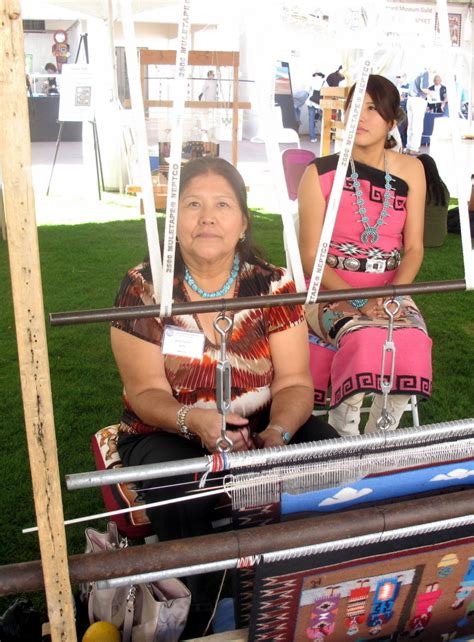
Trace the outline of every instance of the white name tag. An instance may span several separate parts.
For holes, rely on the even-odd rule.
[[[162,353],[198,359],[202,359],[203,355],[205,339],[204,333],[198,332],[187,331],[175,326],[166,325],[164,331],[162,345]]]

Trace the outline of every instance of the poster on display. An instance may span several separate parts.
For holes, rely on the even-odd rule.
[[[59,113],[58,120],[64,122],[71,122],[92,121],[94,118],[94,99],[93,76],[90,65],[84,64],[72,64],[63,66],[60,84],[60,98]]]
[[[461,37],[462,15],[459,13],[448,13],[448,17],[449,27],[451,46],[456,47],[461,47]],[[440,44],[440,30],[439,25],[438,14],[436,14],[435,31],[435,44],[438,45]]]
[[[433,36],[435,25],[435,7],[428,5],[416,5],[400,2],[388,2],[386,5],[385,17],[386,25],[386,36],[389,41],[399,43],[400,40],[405,40],[411,42],[415,41],[426,43],[433,42]]]

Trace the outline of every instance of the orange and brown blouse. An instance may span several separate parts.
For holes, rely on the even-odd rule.
[[[285,330],[305,321],[302,305],[280,307],[262,308],[232,312],[233,324],[231,335],[227,340],[227,356],[231,369],[231,411],[246,417],[258,414],[268,409],[271,401],[270,388],[274,375],[269,340],[271,333]],[[164,354],[164,359],[166,375],[174,397],[181,403],[202,408],[216,408],[216,365],[220,358],[220,347],[205,337],[203,359]],[[236,283],[234,298],[295,293],[295,286],[285,269],[268,264],[258,264],[242,263]],[[203,332],[197,315],[187,314],[164,318],[154,317],[114,321],[112,325],[141,339],[161,346],[165,325],[171,325],[190,332]],[[130,270],[123,280],[115,302],[116,307],[140,306],[154,303],[149,264],[142,264]],[[125,409],[122,418],[123,430],[134,433],[145,433],[159,430],[159,426],[150,426],[142,422],[128,405],[124,390]],[[173,298],[174,304],[190,301],[181,279],[175,279]]]

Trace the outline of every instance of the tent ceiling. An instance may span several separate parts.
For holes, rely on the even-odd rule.
[[[65,17],[69,18],[73,16],[82,17],[86,16],[106,19],[108,15],[108,0],[20,0],[23,17],[32,19],[47,18],[51,19]],[[179,11],[181,3],[177,0],[131,0],[132,11],[137,21],[170,22],[176,22],[180,19]],[[221,0],[217,2],[213,0],[194,0],[191,4],[191,22],[196,23],[215,23],[230,13],[235,13],[236,7],[241,3],[230,0]],[[111,0],[114,17],[120,17],[120,0]]]
[[[108,0],[20,0],[23,17],[33,19],[42,19],[83,18],[92,16],[104,19],[108,18]],[[248,10],[248,0],[221,0],[217,2],[213,0],[192,0],[191,5],[191,19],[193,23],[208,23],[215,24],[238,12]],[[179,0],[131,0],[132,11],[138,21],[163,22],[177,22],[179,18]],[[334,0],[283,0],[283,5],[289,9],[312,13],[319,9],[324,11],[328,5],[333,6]],[[474,5],[474,0],[448,0],[449,5]],[[119,17],[120,0],[111,0],[114,16]],[[400,0],[406,3],[436,4],[436,0]],[[399,0],[388,0],[393,3]]]

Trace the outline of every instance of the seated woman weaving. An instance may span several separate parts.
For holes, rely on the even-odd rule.
[[[125,407],[121,421],[118,448],[124,466],[158,463],[202,456],[214,451],[221,431],[221,416],[216,409],[216,364],[220,357],[220,337],[213,325],[217,312],[159,318],[136,319],[113,322],[111,332],[112,347],[124,386]],[[309,370],[308,337],[302,306],[292,306],[245,310],[232,313],[233,325],[227,340],[227,355],[232,371],[231,410],[226,419],[235,451],[338,437],[329,425],[311,415],[313,407],[313,387]],[[252,244],[250,215],[247,206],[245,185],[238,171],[222,158],[202,157],[183,166],[181,177],[173,299],[175,303],[295,292],[295,286],[284,269],[268,264],[258,254]],[[148,509],[148,516],[160,541],[208,533],[211,528],[211,511],[216,499],[212,497]],[[127,272],[115,301],[118,307],[154,304],[149,263],[145,262]],[[142,484],[148,503],[180,496],[196,481],[191,475],[147,481]],[[176,334],[191,345],[195,356],[181,356],[175,338]]]

